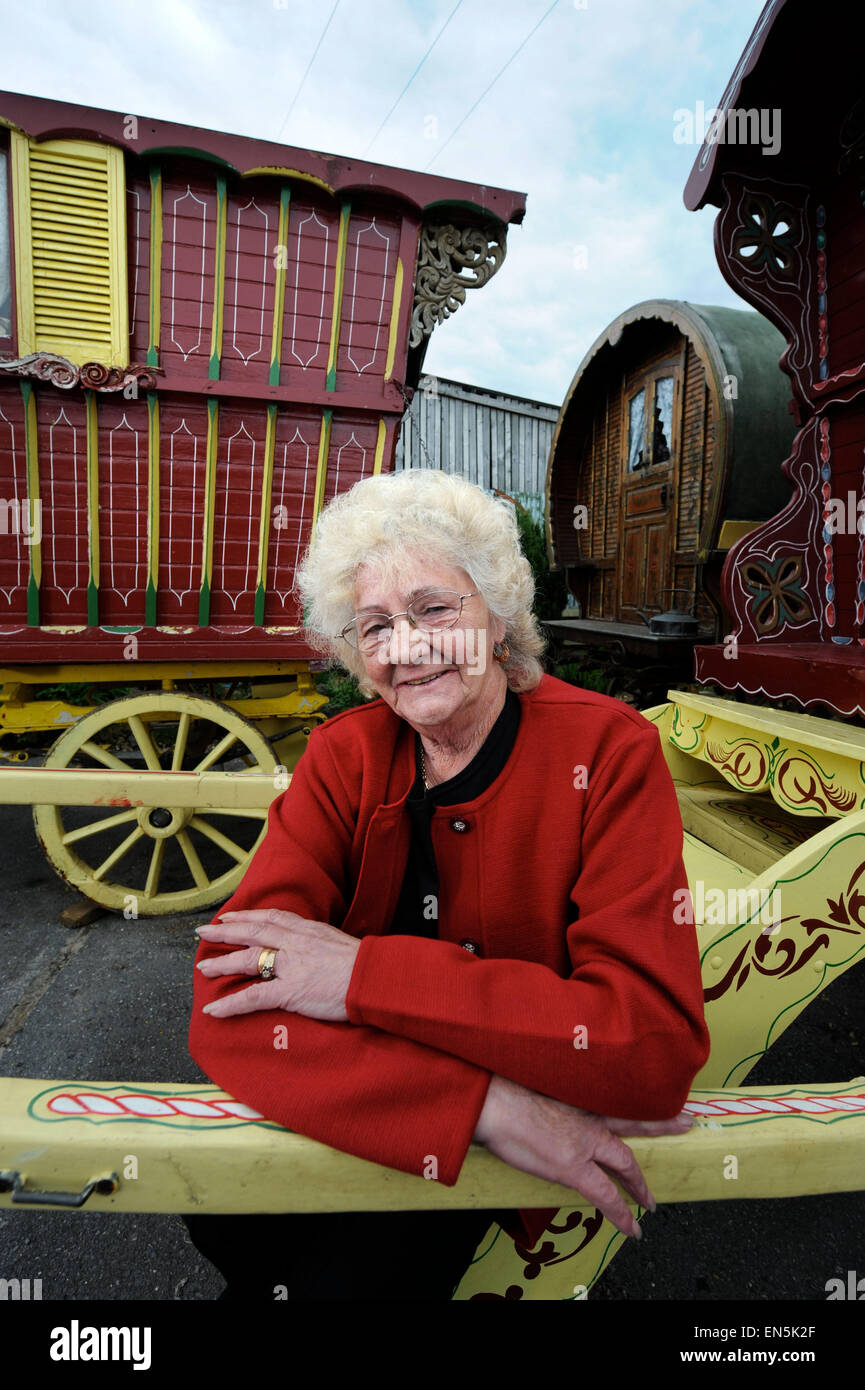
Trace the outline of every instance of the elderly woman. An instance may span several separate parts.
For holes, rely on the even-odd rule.
[[[354,1155],[453,1186],[473,1140],[517,1168],[574,1188],[627,1234],[641,1232],[614,1177],[639,1205],[654,1203],[624,1135],[682,1133],[690,1121],[679,1113],[708,1049],[695,934],[674,923],[674,894],[685,885],[680,814],[656,729],[626,705],[542,674],[530,568],[520,550],[513,509],[460,478],[422,470],[367,478],[324,509],[298,580],[311,639],[353,671],[372,702],[330,719],[313,732],[288,789],[272,805],[266,837],[228,907],[202,935],[189,1045],[193,1056],[215,1082],[275,1122]],[[192,1238],[228,1278],[227,1296],[353,1298],[449,1298],[493,1216],[531,1246],[551,1213],[429,1212],[190,1218]],[[287,1028],[287,1046],[273,1047],[277,1024]]]

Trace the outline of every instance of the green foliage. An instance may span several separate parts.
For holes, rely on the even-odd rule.
[[[528,510],[518,506],[516,511],[521,547],[532,568],[535,581],[535,597],[534,612],[541,621],[560,617],[567,601],[567,591],[563,573],[551,573],[548,564],[543,524],[534,520]]]
[[[136,693],[133,688],[122,686],[104,686],[85,682],[61,684],[53,686],[44,686],[35,691],[32,697],[35,701],[62,701],[73,706],[102,705],[114,700],[127,697]]]
[[[610,677],[601,667],[594,668],[577,662],[556,665],[551,673],[557,678],[584,689],[591,690],[601,693],[607,693]]]
[[[318,691],[328,696],[328,702],[323,711],[326,717],[330,717],[347,709],[367,703],[367,698],[361,694],[356,678],[340,666],[316,676],[316,683]]]

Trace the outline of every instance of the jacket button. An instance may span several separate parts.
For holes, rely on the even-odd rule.
[[[479,944],[475,941],[469,938],[465,938],[460,941],[459,944],[462,948],[473,954],[481,954],[481,949]]]
[[[466,833],[470,828],[468,822],[459,818],[455,818],[450,821],[450,827],[454,832],[461,833]]]

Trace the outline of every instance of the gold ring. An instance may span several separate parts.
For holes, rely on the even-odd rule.
[[[258,965],[257,969],[259,974],[263,979],[268,980],[273,977],[275,968],[276,950],[269,948],[263,948],[259,954]]]

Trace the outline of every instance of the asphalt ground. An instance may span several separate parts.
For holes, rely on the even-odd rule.
[[[0,1075],[55,1079],[197,1082],[206,1079],[189,1056],[186,1045],[194,951],[193,928],[202,914],[127,921],[110,913],[77,930],[59,924],[59,911],[78,898],[55,874],[36,841],[29,807],[0,807]],[[589,1296],[592,1301],[814,1300],[825,1304],[828,1279],[865,1276],[865,1191],[803,1198],[666,1205],[644,1218],[642,1242],[628,1241]],[[42,1279],[43,1300],[214,1301],[224,1286],[220,1274],[194,1250],[179,1216],[0,1210],[0,1278]],[[846,1081],[865,1073],[865,968],[860,962],[826,989],[785,1033],[748,1078],[748,1085]]]

